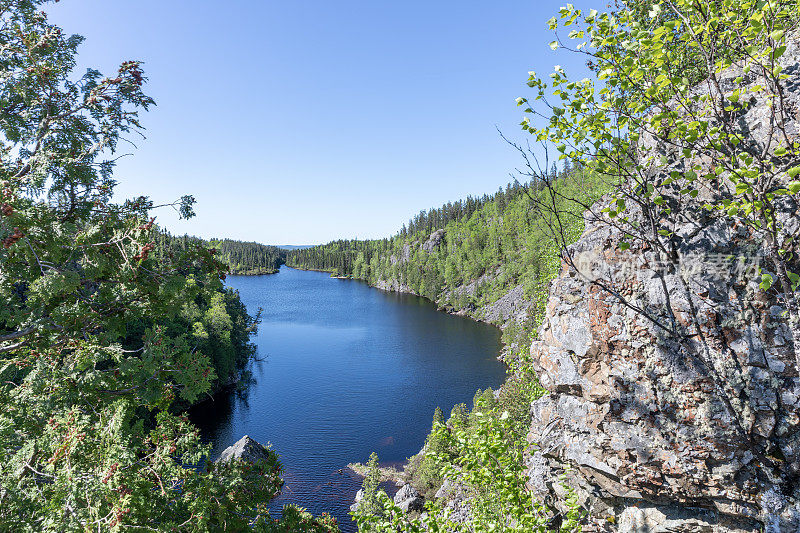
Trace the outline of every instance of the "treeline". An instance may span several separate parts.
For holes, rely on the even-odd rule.
[[[496,203],[502,211],[507,203],[518,196],[520,192],[531,187],[531,184],[523,184],[516,181],[508,184],[505,189],[501,188],[494,194],[485,194],[478,198],[469,196],[465,199],[447,203],[438,208],[432,208],[427,211],[422,211],[410,219],[408,223],[403,226],[399,233],[403,237],[420,232],[430,233],[445,226],[452,221],[459,221],[470,218],[475,212],[480,210],[489,203]],[[560,172],[554,164],[549,171],[548,177],[555,178],[571,173],[573,169],[567,160]]]
[[[528,298],[533,297],[544,269],[550,266],[543,258],[548,257],[553,244],[540,215],[534,208],[534,195],[547,194],[537,182],[524,184],[514,183],[494,194],[482,198],[451,203],[417,216],[393,238],[376,240],[341,240],[307,249],[288,252],[285,260],[290,267],[328,271],[335,275],[364,280],[374,285],[384,284],[423,296],[446,308],[476,310],[500,297],[513,287],[522,285]],[[551,174],[562,177],[568,174],[577,179],[559,180],[565,196],[584,197],[589,200],[599,197],[605,189],[600,179],[581,170],[568,168]]]
[[[187,250],[192,247],[200,246],[213,250],[217,258],[228,267],[228,273],[236,275],[259,275],[276,273],[285,262],[285,252],[279,248],[254,242],[247,242],[229,239],[218,239],[214,238],[207,240],[187,235],[175,236],[165,233],[158,239],[162,246],[167,245],[173,249]]]
[[[286,253],[286,264],[294,268],[326,271],[338,276],[351,277],[360,277],[354,275],[356,264],[361,257],[360,262],[371,262],[374,256],[384,254],[391,251],[395,239],[386,238],[378,240],[341,240],[333,241],[327,244],[304,249],[293,250]]]

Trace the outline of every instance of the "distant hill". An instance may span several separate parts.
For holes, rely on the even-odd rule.
[[[292,250],[305,249],[312,248],[317,245],[278,245],[277,248],[283,250]]]

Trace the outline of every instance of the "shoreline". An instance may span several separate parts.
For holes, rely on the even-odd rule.
[[[239,272],[235,273],[231,272],[227,273],[228,276],[246,276],[251,277],[271,275],[278,274],[280,270],[274,270],[270,271],[264,270],[265,271],[250,272],[252,271],[244,272]]]
[[[333,275],[333,269],[325,270],[327,269],[300,268],[302,267],[291,266],[287,264],[283,264],[288,268],[295,269],[293,270],[312,272],[329,273],[332,279],[348,280],[359,281],[364,281],[348,276],[337,276]]]
[[[509,371],[511,367],[505,355],[511,347],[502,340],[502,333],[506,330],[503,326],[473,316],[469,313],[443,307],[433,300],[410,291],[403,291],[390,288],[379,287],[365,280],[349,277],[340,277],[336,279],[348,279],[363,283],[372,288],[388,293],[406,294],[415,296],[433,304],[439,312],[468,319],[472,321],[489,325],[498,329],[501,333],[500,344],[500,351],[495,358],[505,366],[506,376],[501,385],[493,392],[498,393],[507,382],[509,378]],[[424,451],[426,442],[423,442],[418,452],[399,465],[399,468],[378,465],[382,482],[391,482],[399,485],[411,482],[411,478],[407,469],[414,458]],[[346,467],[361,478],[365,478],[366,465],[361,463],[350,463]],[[324,270],[289,267],[299,270],[322,272],[330,272]]]

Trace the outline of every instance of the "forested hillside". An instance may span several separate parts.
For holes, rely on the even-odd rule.
[[[192,247],[200,246],[213,251],[216,258],[228,267],[228,273],[236,275],[260,275],[277,273],[284,262],[284,252],[278,247],[265,245],[254,242],[246,242],[229,239],[218,239],[214,238],[207,240],[192,236],[173,236],[168,233],[163,233],[159,238],[159,245],[170,249],[184,251]]]
[[[286,262],[291,267],[329,271],[334,275],[359,279],[381,288],[412,293],[428,298],[443,308],[502,326],[509,336],[528,335],[531,331],[535,310],[540,308],[544,292],[558,262],[556,248],[536,201],[548,192],[542,190],[541,181],[524,184],[514,183],[490,196],[452,203],[418,214],[395,237],[378,240],[342,240],[311,248],[288,252]],[[574,169],[558,171],[550,170],[549,177],[560,186],[562,195],[580,197],[590,204],[609,188],[590,173]],[[581,215],[576,212],[569,230],[576,239],[582,228]],[[518,345],[508,337],[508,346]]]

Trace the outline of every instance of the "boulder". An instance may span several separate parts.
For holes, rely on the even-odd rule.
[[[247,435],[245,435],[238,441],[224,450],[216,462],[219,464],[224,464],[236,459],[253,463],[261,461],[268,461],[275,457],[275,452],[262,445]]]
[[[406,513],[413,511],[419,512],[423,510],[425,502],[424,497],[419,494],[417,490],[413,488],[410,484],[405,484],[399,489],[394,498],[394,503]]]
[[[355,512],[358,508],[360,503],[363,499],[364,495],[364,491],[363,489],[359,489],[359,490],[356,494],[354,499],[354,503],[350,506],[350,511]]]

